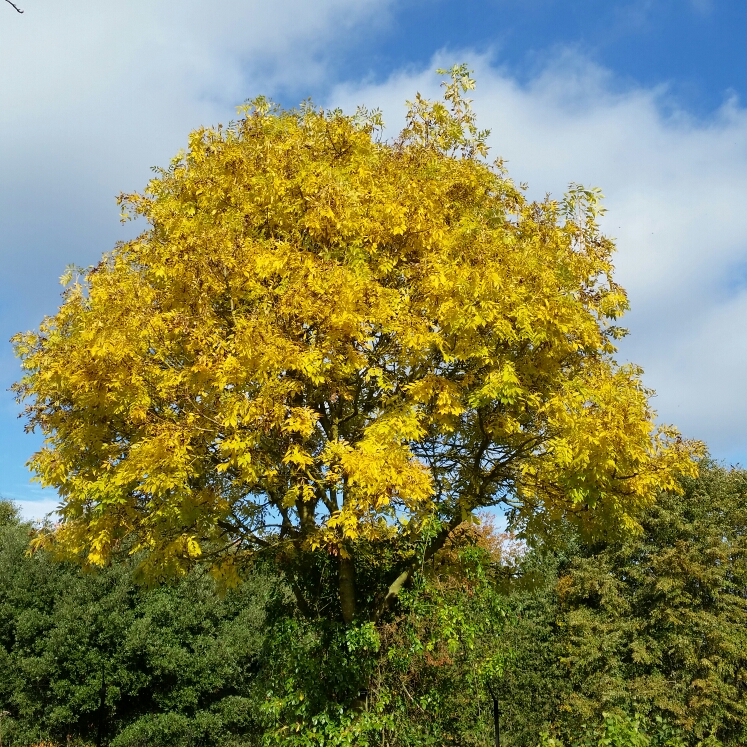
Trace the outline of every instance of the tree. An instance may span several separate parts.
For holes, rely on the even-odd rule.
[[[40,429],[47,443],[29,462],[39,481],[60,491],[62,523],[49,538],[63,554],[101,565],[130,537],[132,551],[148,553],[141,570],[151,580],[178,574],[201,561],[230,583],[239,564],[263,553],[279,558],[306,614],[378,620],[415,570],[417,542],[428,532],[427,560],[476,509],[503,504],[533,533],[565,515],[588,533],[636,527],[636,515],[662,489],[676,489],[677,472],[694,473],[691,445],[671,427],[657,427],[637,367],[615,363],[616,321],[627,307],[625,292],[612,280],[612,244],[598,229],[599,193],[573,185],[563,201],[528,202],[501,166],[485,162],[487,132],[478,131],[465,93],[474,86],[464,65],[450,70],[442,103],[417,96],[398,139],[383,141],[379,113],[280,109],[260,98],[242,107],[236,124],[192,132],[188,147],[140,193],[120,196],[124,216],[145,217],[151,228],[84,271],[67,272],[63,305],[39,329],[13,338],[26,375],[14,390],[25,404],[29,430]],[[330,606],[325,596],[333,579],[337,601]]]
[[[698,479],[684,479],[685,495],[665,494],[642,516],[643,533],[596,547],[582,548],[558,581],[560,644],[571,690],[565,694],[566,713],[573,715],[567,732],[576,733],[581,720],[598,718],[602,711],[636,710],[680,728],[689,744],[742,745],[747,741],[747,513],[747,473],[740,469],[728,470],[706,461]]]
[[[174,585],[145,590],[132,582],[133,558],[87,574],[74,564],[54,562],[45,551],[27,554],[30,526],[1,520],[9,504],[0,501],[0,712],[6,711],[3,744],[17,747],[39,743],[43,739],[56,744],[110,744],[121,747],[155,743],[175,747],[196,744],[247,747],[261,742],[260,705],[265,701],[265,689],[257,679],[261,671],[267,617],[273,607],[290,595],[272,568],[248,574],[243,585],[220,598],[209,575],[199,568]]]
[[[0,527],[17,525],[20,521],[20,513],[17,506],[13,502],[0,498]]]
[[[495,684],[494,691],[501,705],[502,745],[512,747],[536,744],[541,733],[549,728],[557,721],[559,709],[568,693],[569,681],[568,672],[561,662],[562,652],[557,621],[559,614],[556,587],[560,570],[575,552],[575,533],[571,531],[562,544],[555,536],[552,548],[541,545],[527,548],[511,561],[502,563],[495,571],[500,575],[507,618],[501,641],[502,646],[510,653],[501,676]]]

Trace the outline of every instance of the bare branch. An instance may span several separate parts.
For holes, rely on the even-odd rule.
[[[24,11],[17,6],[10,0],[4,0],[9,4],[20,14],[24,13]]]

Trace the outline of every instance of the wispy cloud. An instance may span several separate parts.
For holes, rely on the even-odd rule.
[[[714,0],[690,0],[690,4],[693,10],[698,13],[702,15],[708,15],[713,12],[714,6]]]

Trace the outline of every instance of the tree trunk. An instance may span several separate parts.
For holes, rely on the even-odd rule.
[[[411,562],[405,570],[401,572],[398,576],[391,584],[384,599],[377,609],[374,610],[371,619],[376,623],[391,605],[392,605],[402,589],[409,580],[416,569],[416,562]],[[444,527],[429,545],[422,559],[423,564],[429,560],[444,546],[452,531],[462,523],[461,518],[454,518],[451,522]]]
[[[352,623],[355,615],[355,599],[354,566],[353,559],[350,557],[344,558],[340,555],[339,572],[339,593],[343,620],[347,624]]]

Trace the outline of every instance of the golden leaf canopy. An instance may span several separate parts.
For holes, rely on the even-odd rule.
[[[278,109],[261,98],[242,108],[237,123],[191,133],[188,149],[157,174],[143,193],[120,196],[126,214],[146,219],[150,228],[68,281],[61,309],[34,331],[13,338],[26,375],[15,389],[26,405],[29,427],[41,429],[47,442],[29,463],[41,482],[58,490],[64,504],[55,539],[68,552],[102,564],[124,537],[134,538],[132,550],[147,549],[158,572],[177,571],[201,556],[229,566],[238,555],[286,542],[343,554],[355,541],[390,541],[415,531],[431,516],[452,527],[479,507],[508,504],[530,528],[568,516],[588,530],[635,526],[635,515],[662,489],[674,489],[677,472],[692,472],[696,446],[682,441],[674,429],[656,426],[639,368],[614,362],[616,321],[627,307],[625,292],[612,279],[613,243],[598,230],[599,194],[573,184],[563,201],[529,202],[497,163],[486,162],[485,133],[477,131],[465,92],[473,85],[464,68],[454,68],[443,103],[415,99],[404,131],[393,141],[383,140],[378,113]]]

